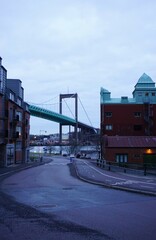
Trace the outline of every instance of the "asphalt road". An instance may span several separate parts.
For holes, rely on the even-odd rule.
[[[97,239],[136,240],[140,239],[145,240],[154,240],[156,235],[156,198],[151,196],[146,196],[134,193],[121,191],[107,188],[87,183],[80,180],[76,177],[73,166],[69,163],[69,159],[63,158],[55,158],[52,162],[17,173],[5,179],[1,184],[0,207],[0,231],[2,240],[23,239],[60,239],[73,239],[87,239],[95,240]]]
[[[129,191],[145,194],[149,195],[156,196],[156,176],[154,175],[150,175],[150,174],[145,176],[140,174],[136,174],[136,172],[131,170],[131,174],[129,173],[124,173],[123,169],[119,171],[117,170],[119,169],[115,170],[111,166],[111,171],[106,170],[106,168],[100,168],[96,166],[96,162],[94,161],[78,159],[74,159],[74,165],[76,169],[77,173],[77,174],[80,178],[81,179],[87,181],[91,183],[99,184],[99,185],[111,188]]]

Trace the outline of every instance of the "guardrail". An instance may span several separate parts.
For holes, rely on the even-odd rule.
[[[98,167],[104,168],[106,170],[111,171],[115,171],[127,173],[138,174],[146,176],[147,174],[151,175],[155,175],[156,177],[156,164],[151,165],[150,163],[148,164],[140,164],[122,163],[117,163],[104,160],[100,159],[97,159],[96,163]]]

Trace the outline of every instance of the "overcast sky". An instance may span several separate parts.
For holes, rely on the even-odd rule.
[[[156,0],[45,0],[0,0],[0,55],[3,60],[3,66],[8,70],[8,78],[16,78],[21,80],[24,88],[25,96],[25,101],[35,104],[40,104],[44,107],[58,112],[59,93],[78,93],[80,99],[88,115],[91,122],[94,127],[99,127],[100,119],[100,88],[103,87],[110,91],[112,97],[116,97],[127,96],[132,97],[132,92],[139,78],[144,72],[156,81]],[[43,130],[52,133],[58,132],[58,124],[33,117],[31,117],[31,133],[37,134]],[[70,109],[74,114],[73,103],[71,100],[66,99],[66,103],[64,103],[64,113],[71,117]],[[79,121],[89,124],[90,123],[79,101]]]

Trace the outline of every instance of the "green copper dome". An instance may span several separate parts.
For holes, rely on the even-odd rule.
[[[138,83],[140,84],[142,84],[147,83],[145,84],[149,83],[147,84],[151,83],[154,83],[152,79],[151,80],[151,76],[150,78],[146,73],[142,73],[144,74],[139,78]]]
[[[155,88],[155,82],[151,79],[153,78],[149,77],[145,72],[139,79],[136,85],[135,84],[135,89],[138,89],[145,88],[143,89],[147,88],[147,89],[151,88]]]

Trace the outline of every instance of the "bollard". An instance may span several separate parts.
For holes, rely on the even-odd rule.
[[[111,170],[110,163],[109,161],[108,165],[109,164],[108,170],[110,171]]]
[[[97,159],[97,166],[99,166],[99,159]]]
[[[144,165],[144,176],[146,176],[147,172],[147,167],[145,163]]]
[[[70,163],[72,163],[72,157],[70,155]]]
[[[103,160],[100,160],[99,166],[101,167],[101,161]]]

